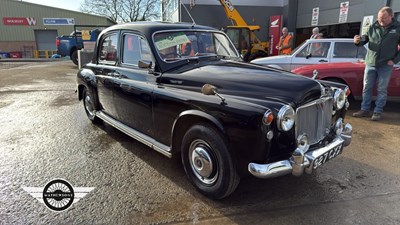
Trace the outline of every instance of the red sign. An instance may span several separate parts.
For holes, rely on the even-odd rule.
[[[23,18],[21,17],[3,17],[3,24],[6,25],[19,25],[32,26],[36,25],[36,19],[32,17]]]
[[[270,16],[270,25],[269,29],[270,39],[270,49],[269,56],[278,55],[278,50],[274,47],[277,45],[278,45],[281,33],[282,26],[283,20],[282,22],[283,18],[282,15],[277,15],[273,16]]]

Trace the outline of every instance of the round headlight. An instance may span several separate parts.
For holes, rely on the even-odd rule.
[[[295,113],[294,109],[290,106],[288,105],[282,106],[278,113],[277,120],[277,126],[279,130],[284,131],[289,131],[294,126],[295,120]]]
[[[334,93],[334,105],[336,110],[338,110],[342,109],[346,102],[346,95],[345,91],[344,91],[340,89],[336,89],[336,91]]]

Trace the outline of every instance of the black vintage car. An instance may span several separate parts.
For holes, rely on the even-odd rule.
[[[243,62],[231,42],[224,33],[209,27],[183,23],[139,22],[113,26],[103,31],[98,38],[93,60],[79,71],[77,77],[79,100],[83,100],[83,104],[87,115],[92,122],[103,121],[168,157],[180,154],[184,169],[191,182],[202,193],[210,198],[219,199],[226,197],[234,191],[242,177],[250,174],[260,178],[269,178],[292,173],[296,176],[310,172],[341,153],[343,148],[351,143],[352,127],[343,121],[347,110],[349,89],[341,84],[319,81],[276,69]]]

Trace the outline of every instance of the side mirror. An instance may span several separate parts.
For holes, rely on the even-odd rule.
[[[210,84],[204,84],[202,87],[201,92],[205,95],[214,95],[218,96],[221,100],[222,102],[220,103],[224,105],[226,104],[225,102],[225,98],[220,95],[217,91],[217,88],[214,86]]]
[[[138,63],[139,68],[148,69],[148,73],[151,74],[155,74],[153,69],[152,68],[152,62],[150,61],[145,61],[139,60]]]
[[[216,87],[212,85],[208,84],[204,84],[202,87],[201,92],[205,95],[214,95],[216,92]]]
[[[310,53],[309,53],[306,55],[306,59],[310,58],[311,56],[312,58],[312,54]]]
[[[147,62],[145,61],[139,60],[138,64],[139,68],[144,68],[151,69],[152,63],[151,61]]]

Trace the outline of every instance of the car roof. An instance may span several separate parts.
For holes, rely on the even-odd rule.
[[[121,24],[114,25],[108,28],[103,31],[104,33],[107,32],[114,30],[136,30],[146,35],[150,35],[157,31],[168,30],[180,30],[184,29],[205,30],[213,30],[217,31],[217,29],[211,27],[182,22],[176,23],[167,22],[155,21],[141,21],[139,22],[133,22]]]
[[[321,39],[309,39],[306,41],[315,42],[327,41],[342,42],[352,42],[354,41],[353,38],[323,38]]]

